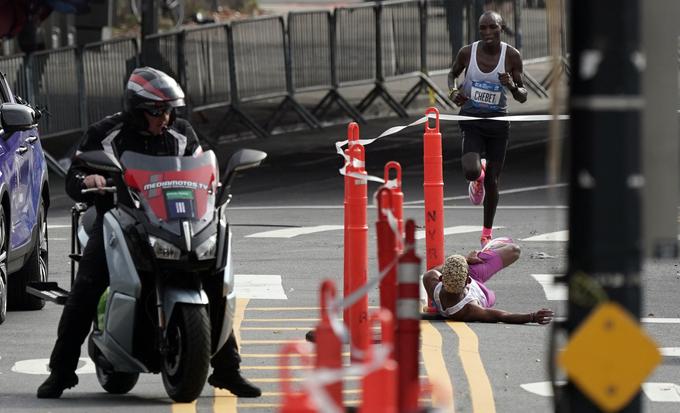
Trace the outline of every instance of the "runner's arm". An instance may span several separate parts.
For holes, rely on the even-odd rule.
[[[448,75],[449,98],[455,102],[459,106],[463,105],[468,98],[458,91],[457,79],[466,68],[469,62],[471,47],[468,45],[460,49],[453,63]]]
[[[513,48],[509,48],[509,58],[511,66],[510,74],[512,79],[512,83],[508,87],[514,99],[519,102],[522,103],[526,102],[528,93],[523,84],[522,76],[523,72],[523,64],[520,52]]]
[[[502,310],[490,308],[484,308],[480,306],[468,303],[465,307],[450,318],[457,321],[472,322],[498,323],[499,322],[511,324],[523,324],[530,323],[547,324],[551,322],[554,314],[550,309],[542,309],[534,313],[522,314],[512,313]]]

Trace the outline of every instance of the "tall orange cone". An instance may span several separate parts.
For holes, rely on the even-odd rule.
[[[308,343],[287,343],[282,349],[279,361],[280,367],[280,384],[282,392],[282,402],[278,413],[317,413],[317,410],[309,394],[303,391],[291,389],[291,375],[289,367],[289,360],[292,355],[296,354],[300,356],[303,365],[309,366],[312,364],[310,352],[305,344]]]
[[[315,339],[316,349],[316,369],[323,368],[334,370],[340,370],[342,367],[342,347],[341,338],[337,336],[333,329],[329,315],[330,304],[336,298],[336,290],[334,284],[331,280],[324,280],[321,287],[320,299],[321,309],[321,320],[316,329]],[[343,388],[342,379],[337,382],[329,384],[325,386],[326,391],[335,404],[339,409],[343,409],[342,388]]]
[[[385,182],[391,181],[390,180],[391,171],[395,171],[395,179],[396,185],[391,188],[392,200],[391,199],[392,210],[395,217],[397,219],[399,232],[400,235],[397,240],[399,247],[401,251],[401,243],[404,235],[403,216],[403,203],[404,195],[402,191],[402,172],[401,165],[395,161],[390,161],[385,165],[384,174],[384,178]]]
[[[430,129],[430,119],[425,123],[424,142],[424,191],[425,213],[426,247],[426,266],[429,270],[444,263],[444,227],[443,204],[443,185],[442,138],[439,128],[439,112],[436,108],[432,107],[426,110],[425,115],[435,114],[435,127]]]
[[[360,413],[397,413],[397,365],[394,359],[389,357],[382,366],[364,376],[362,389],[363,397]],[[376,321],[381,321],[382,345],[390,346],[394,346],[394,334],[393,317],[391,313],[385,309],[381,309],[372,313],[370,319],[372,324]],[[370,346],[366,358],[366,363],[370,364],[375,356],[372,350],[374,346]]]
[[[390,226],[387,218],[382,209],[389,209],[393,211],[392,204],[394,198],[392,193],[393,189],[384,187],[379,190],[377,195],[378,211],[378,219],[376,223],[377,249],[379,272],[381,274],[391,265],[393,266],[380,282],[380,307],[388,310],[391,314],[395,314],[396,310],[396,267],[395,262],[398,256],[399,252],[397,241],[397,235]]]
[[[419,302],[420,288],[420,266],[421,260],[415,252],[415,224],[413,220],[407,220],[405,227],[405,234],[404,253],[399,257],[398,276],[397,327],[396,356],[399,372],[399,384],[398,388],[399,406],[399,412],[415,412],[418,408],[418,399],[420,392],[419,372],[420,318]]]
[[[350,286],[348,260],[349,249],[347,245],[349,238],[348,234],[349,222],[349,215],[350,211],[348,207],[348,199],[352,185],[354,181],[347,173],[344,177],[344,241],[345,245],[344,252],[344,264],[343,291],[345,298],[350,290]],[[351,122],[348,126],[347,134],[348,148],[344,151],[347,160],[346,173],[350,165],[349,150],[354,144],[358,144],[359,138],[359,125],[355,122]],[[350,325],[350,317],[349,308],[345,308],[343,312],[343,321],[349,330]]]
[[[366,284],[367,279],[368,263],[367,188],[367,180],[363,178],[367,175],[364,167],[365,159],[364,147],[357,142],[349,148],[349,162],[346,169],[349,179],[346,211],[345,234],[345,272],[348,283],[344,292],[345,298]],[[350,357],[352,362],[360,361],[370,341],[368,323],[368,299],[365,295],[349,307]]]

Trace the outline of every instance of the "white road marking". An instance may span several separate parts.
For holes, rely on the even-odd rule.
[[[478,225],[462,225],[458,226],[446,227],[444,230],[444,236],[448,235],[468,233],[479,232],[481,233],[481,227]],[[418,230],[415,235],[415,239],[424,239],[426,235],[425,230]],[[492,227],[495,229],[505,228],[499,225],[498,227]]]
[[[548,233],[542,234],[534,236],[528,238],[520,239],[520,241],[537,242],[543,242],[547,241],[554,242],[564,242],[569,240],[569,230],[564,230]]]
[[[49,359],[31,359],[25,360],[18,361],[12,366],[11,371],[19,373],[35,375],[49,375],[50,373],[48,366],[49,362]],[[95,373],[95,366],[91,359],[81,357],[79,360],[85,364],[76,370],[76,374],[91,374]]]
[[[235,274],[235,288],[237,297],[245,299],[262,299],[285,300],[288,298],[283,289],[281,275],[240,274]]]
[[[69,224],[48,224],[48,229],[54,229],[71,228],[71,225]]]
[[[680,347],[669,347],[665,348],[661,348],[659,349],[663,357],[680,357]]]
[[[553,391],[551,383],[547,381],[542,382],[538,382],[521,384],[520,387],[526,391],[540,396],[547,397],[553,397]],[[566,384],[564,381],[558,381],[556,384],[559,386]]]
[[[649,317],[645,317],[640,319],[640,323],[653,324],[680,324],[680,318],[661,318]],[[566,321],[567,317],[560,316],[558,317],[554,317],[554,320],[560,322]]]
[[[645,395],[653,402],[680,402],[680,386],[673,383],[666,383],[650,382],[648,383],[643,383],[642,388]],[[526,391],[543,397],[553,397],[553,389],[551,383],[547,381],[542,382],[538,382],[521,384],[520,387]],[[566,383],[563,381],[558,381],[557,386],[562,386]]]
[[[680,386],[673,383],[643,383],[642,388],[646,396],[653,402],[680,402]]]
[[[247,235],[246,238],[292,238],[301,235],[309,234],[327,231],[332,231],[345,229],[343,225],[320,225],[318,226],[304,227],[288,228],[268,231]]]
[[[568,186],[568,183],[558,183],[558,184],[534,186],[519,188],[504,190],[499,191],[499,195],[503,195],[533,191],[554,188],[564,187]],[[444,201],[455,200],[459,200],[468,199],[470,195],[459,195],[461,196],[447,197],[443,198]],[[404,205],[411,205],[420,203],[424,203],[424,200],[413,201],[405,202]]]
[[[246,210],[250,211],[255,210],[333,210],[343,209],[344,205],[301,205],[279,206],[260,206],[255,205],[251,206],[230,206],[229,210]],[[499,210],[550,210],[557,209],[564,210],[568,209],[568,205],[500,205],[496,208]],[[464,210],[471,209],[481,209],[481,206],[466,205],[462,206],[444,205],[444,209]],[[403,209],[415,209],[422,210],[424,205],[412,205],[404,204]],[[369,205],[368,209],[375,209],[375,206]]]
[[[544,291],[547,300],[552,301],[564,301],[568,299],[568,289],[567,285],[563,284],[554,284],[554,278],[559,275],[554,274],[530,274],[542,287]]]

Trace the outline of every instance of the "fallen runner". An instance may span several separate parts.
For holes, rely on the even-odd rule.
[[[515,324],[536,323],[544,325],[552,321],[554,314],[552,310],[543,308],[535,312],[524,314],[518,314],[492,308],[495,303],[495,293],[483,284],[497,272],[515,262],[520,257],[520,247],[507,238],[507,242],[491,242],[488,247],[480,251],[472,251],[465,257],[461,255],[450,255],[442,266],[435,267],[424,274],[422,282],[427,293],[428,302],[433,302],[439,314],[444,317],[451,320],[469,322],[499,322]]]

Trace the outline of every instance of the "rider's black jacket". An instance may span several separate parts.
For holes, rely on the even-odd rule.
[[[182,155],[187,156],[196,153],[200,147],[196,134],[188,121],[177,117],[163,134],[158,136],[153,136],[134,127],[134,123],[127,113],[117,113],[91,125],[83,137],[76,153],[97,150],[103,150],[114,155],[119,160],[124,151],[131,151],[154,156],[173,156]],[[65,186],[67,194],[74,200],[83,202],[93,200],[92,195],[81,195],[81,190],[85,188],[83,183],[84,177],[93,172],[88,170],[75,159],[67,174]]]

